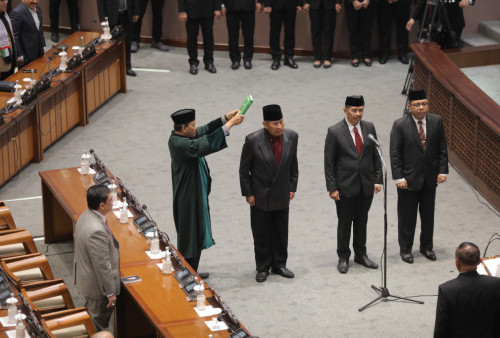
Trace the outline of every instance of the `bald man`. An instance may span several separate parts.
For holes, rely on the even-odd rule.
[[[477,274],[477,266],[480,262],[480,251],[474,243],[464,242],[457,247],[455,254],[455,262],[457,269],[460,273],[458,277],[439,286],[434,334],[434,338],[449,337],[500,337],[500,278]]]

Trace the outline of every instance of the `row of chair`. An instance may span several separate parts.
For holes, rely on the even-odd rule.
[[[84,306],[76,309],[70,293],[62,278],[56,280],[46,256],[39,253],[34,242],[32,235],[28,230],[16,228],[14,220],[9,209],[4,203],[0,201],[0,267],[16,289],[25,297],[39,320],[43,328],[49,337],[88,337],[95,333],[95,328]]]

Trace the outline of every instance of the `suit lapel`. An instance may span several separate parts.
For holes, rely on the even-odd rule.
[[[23,2],[22,4],[24,7],[25,15],[29,18],[28,20],[32,26],[36,28],[38,32],[38,27],[37,27],[30,10],[29,9]],[[37,7],[36,12],[37,14],[40,19],[39,11],[38,13]],[[41,23],[41,20],[40,21]]]
[[[349,127],[347,123],[344,118],[342,126],[342,130],[344,134],[346,142],[348,143],[352,151],[356,153],[358,155],[357,149],[352,137],[350,133]]]
[[[368,136],[368,132],[366,126],[366,124],[362,121],[361,120],[359,124],[361,131],[361,132],[363,139],[363,144],[361,157],[364,155],[366,147],[367,144],[369,139]]]
[[[433,133],[432,131],[434,126],[429,115],[430,114],[427,114],[425,120],[426,118],[426,148],[427,150],[432,141],[432,139],[431,141]]]
[[[423,153],[424,151],[420,137],[420,136],[418,132],[417,127],[412,115],[410,113],[407,119],[407,123],[413,137],[419,148]],[[428,126],[429,125],[425,126],[428,127]]]
[[[274,155],[270,146],[270,143],[268,139],[268,135],[266,131],[264,129],[263,135],[259,144],[259,147],[266,161],[273,170],[277,170],[278,168],[275,161],[274,156]]]

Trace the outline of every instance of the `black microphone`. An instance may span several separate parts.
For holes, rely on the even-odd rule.
[[[380,144],[375,138],[372,134],[368,134],[368,138],[374,142],[377,147],[380,147]]]

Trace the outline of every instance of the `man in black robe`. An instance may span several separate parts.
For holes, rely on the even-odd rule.
[[[194,109],[182,109],[170,115],[174,122],[174,128],[168,142],[171,158],[171,164],[173,192],[173,212],[177,235],[177,248],[194,270],[197,271],[202,250],[210,247],[215,244],[212,236],[208,201],[211,185],[211,179],[209,169],[204,156],[217,152],[227,147],[226,138],[229,134],[229,130],[243,121],[244,116],[238,114],[240,110],[234,110],[214,120],[206,125],[196,128]],[[199,274],[203,278],[208,278],[208,274]]]

